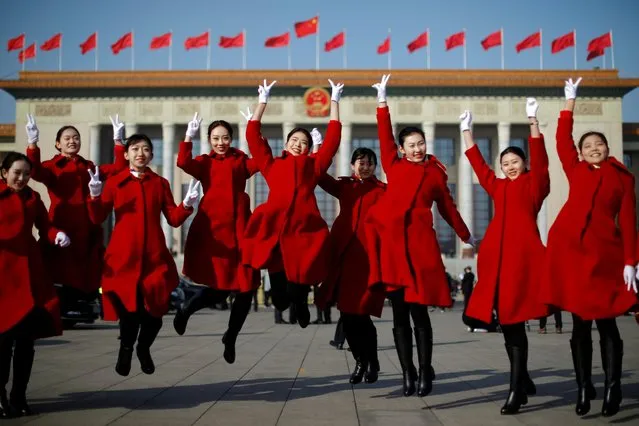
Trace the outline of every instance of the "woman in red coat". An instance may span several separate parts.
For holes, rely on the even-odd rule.
[[[517,147],[509,147],[500,153],[500,166],[506,178],[498,178],[485,161],[471,134],[472,116],[468,110],[461,117],[461,128],[467,149],[466,154],[482,186],[493,200],[495,214],[487,229],[479,251],[478,262],[479,281],[475,287],[465,315],[483,322],[491,323],[493,309],[495,310],[504,335],[506,349],[510,362],[510,391],[505,404],[501,410],[501,414],[516,414],[521,406],[527,403],[527,395],[534,395],[537,391],[527,371],[528,345],[524,321],[547,316],[547,307],[538,300],[539,288],[545,249],[541,240],[537,223],[537,217],[544,200],[550,192],[550,181],[548,169],[548,160],[543,137],[540,133],[536,116],[538,105],[536,99],[528,98],[526,108],[531,130],[529,145],[531,160],[529,171],[526,167],[526,156],[523,150]],[[517,244],[511,244],[515,237]]]
[[[59,305],[53,284],[46,274],[40,251],[32,233],[33,225],[37,228],[41,238],[62,247],[69,247],[70,238],[50,224],[46,209],[38,193],[27,186],[32,169],[31,161],[23,154],[10,151],[3,160],[1,168],[0,195],[0,292],[0,419],[13,415],[29,415],[31,411],[26,400],[26,391],[34,359],[34,339],[59,335],[62,329],[60,320]],[[8,383],[13,350],[13,384],[9,404],[5,388]]]
[[[285,150],[280,157],[274,157],[266,139],[261,134],[261,119],[274,83],[259,86],[259,104],[253,117],[249,114],[246,135],[249,149],[269,187],[268,200],[255,210],[247,225],[242,244],[242,254],[243,262],[255,269],[268,269],[270,273],[271,291],[274,306],[280,311],[292,304],[297,313],[300,327],[306,328],[310,321],[307,299],[310,286],[325,280],[329,270],[329,233],[327,224],[320,215],[314,191],[321,177],[326,173],[339,146],[342,125],[339,121],[339,101],[343,88],[342,84],[335,85],[330,80],[332,88],[330,116],[324,147],[315,155],[309,155],[312,139],[309,132],[302,128],[295,128],[287,136]]]
[[[51,202],[49,210],[49,216],[54,225],[65,230],[73,241],[73,245],[63,250],[41,239],[43,256],[54,283],[63,285],[60,291],[62,316],[69,310],[76,310],[73,302],[79,298],[95,298],[99,289],[104,251],[102,227],[92,223],[89,218],[86,205],[89,178],[87,170],[96,171],[96,165],[80,156],[81,141],[79,131],[74,126],[64,126],[57,132],[55,146],[59,153],[50,160],[41,163],[38,145],[39,133],[33,116],[27,115],[28,123],[26,127],[28,142],[27,155],[34,165],[32,178],[46,186]],[[111,117],[113,126],[115,147],[114,152],[115,163],[99,166],[100,176],[107,178],[127,167],[122,142],[123,125],[117,115],[114,121]]]
[[[426,153],[425,137],[421,129],[410,127],[402,129],[399,134],[399,149],[404,158],[398,156],[393,134],[389,111],[386,102],[386,84],[390,76],[383,76],[381,83],[373,85],[377,90],[378,101],[377,118],[382,164],[388,179],[388,186],[385,194],[371,210],[367,218],[370,267],[369,284],[373,286],[381,285],[391,292],[389,296],[393,307],[394,339],[404,377],[404,396],[415,394],[415,380],[418,379],[418,396],[426,396],[432,389],[433,371],[431,367],[432,353],[432,330],[428,313],[428,305],[444,307],[453,305],[437,239],[433,226],[432,206],[434,201],[444,218],[464,241],[474,243],[470,233],[455,205],[447,186],[447,177],[444,166],[433,156]],[[419,364],[419,377],[415,370],[412,357],[412,331],[410,325],[410,316],[414,321]]]
[[[146,135],[136,134],[127,139],[125,156],[129,163],[130,170],[122,171],[107,181],[103,192],[98,169],[95,174],[90,172],[89,192],[91,196],[88,205],[90,219],[98,226],[114,211],[116,218],[112,236],[106,251],[102,278],[103,298],[105,321],[120,319],[120,349],[115,371],[125,377],[130,373],[133,346],[137,338],[136,353],[144,373],[153,374],[155,367],[150,354],[150,348],[162,325],[162,317],[168,310],[171,291],[177,287],[179,280],[174,260],[167,248],[160,220],[163,213],[170,226],[179,227],[193,211],[192,206],[198,198],[198,184],[191,184],[182,205],[176,207],[168,180],[159,176],[147,167],[153,156],[152,143]]]
[[[201,121],[196,113],[193,120],[188,124],[185,140],[181,142],[177,162],[178,167],[201,182],[204,194],[189,230],[185,245],[183,273],[196,283],[205,285],[182,305],[174,317],[174,326],[178,334],[184,335],[189,317],[198,310],[227,298],[230,292],[236,293],[230,314],[228,328],[222,340],[225,346],[224,357],[229,364],[235,361],[235,342],[250,309],[254,291],[259,285],[259,275],[257,271],[242,264],[239,246],[246,224],[250,216],[250,198],[245,192],[246,181],[257,172],[257,165],[244,152],[232,147],[233,129],[227,121],[214,121],[209,125],[207,135],[212,147],[211,153],[192,158],[192,138],[198,134]]]
[[[556,137],[558,155],[570,186],[568,198],[549,231],[545,269],[541,294],[543,302],[573,314],[573,329],[570,343],[578,388],[576,412],[580,416],[590,412],[590,401],[597,396],[591,380],[592,360],[592,341],[591,332],[592,320],[596,321],[600,336],[601,353],[605,378],[604,400],[602,410],[604,417],[617,414],[622,397],[620,380],[622,368],[623,345],[615,319],[629,310],[638,301],[633,285],[636,260],[636,217],[634,176],[623,164],[609,154],[608,144],[604,134],[597,132],[588,132],[581,136],[576,150],[572,135],[575,100],[579,79],[574,84],[571,78],[565,85],[566,104],[559,117]]]
[[[328,276],[320,286],[316,303],[322,310],[335,299],[340,312],[345,334],[355,360],[356,365],[350,378],[350,383],[355,384],[360,383],[366,374],[366,383],[376,383],[380,369],[377,353],[377,331],[369,315],[380,317],[386,295],[383,291],[373,290],[368,287],[369,262],[368,258],[364,221],[369,210],[385,192],[386,185],[375,177],[377,158],[374,152],[367,148],[358,148],[353,152],[351,160],[352,176],[336,179],[327,174],[320,181],[319,186],[340,201],[340,212],[333,225],[330,233],[331,253],[331,269]]]

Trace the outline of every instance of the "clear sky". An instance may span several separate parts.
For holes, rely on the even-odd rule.
[[[18,51],[6,52],[7,39],[25,32],[28,44],[35,40],[39,44],[59,32],[63,32],[62,70],[94,70],[94,53],[81,56],[79,45],[95,30],[99,35],[99,70],[126,70],[131,68],[131,50],[125,50],[115,57],[109,46],[128,31],[134,29],[135,67],[141,70],[168,69],[168,53],[167,49],[149,51],[151,37],[173,30],[173,69],[206,69],[206,49],[185,51],[183,44],[186,37],[197,35],[210,28],[212,32],[212,69],[241,69],[241,49],[222,50],[216,46],[220,35],[233,36],[246,28],[248,69],[284,69],[287,65],[287,49],[268,49],[263,47],[265,39],[293,29],[293,23],[319,14],[321,44],[343,29],[347,30],[347,54],[349,69],[386,69],[387,56],[376,54],[376,48],[392,29],[392,67],[406,69],[426,68],[425,49],[409,54],[405,46],[428,27],[431,35],[431,68],[436,69],[462,69],[462,49],[445,52],[443,39],[463,28],[467,29],[468,69],[500,68],[500,47],[484,52],[479,41],[492,32],[504,27],[506,69],[539,69],[539,48],[516,53],[514,45],[541,27],[543,31],[544,69],[573,69],[573,52],[571,48],[555,55],[550,54],[551,40],[576,28],[577,32],[578,67],[585,70],[602,65],[601,57],[586,63],[586,46],[588,41],[613,29],[615,64],[622,77],[639,77],[639,0],[389,0],[326,0],[320,1],[286,0],[113,0],[105,1],[77,0],[0,0],[0,78],[18,78]],[[297,39],[292,35],[292,62],[294,70],[315,68],[315,36]],[[37,61],[27,61],[27,70],[58,70],[58,52],[38,52]],[[639,89],[624,97],[623,120],[639,122]],[[10,95],[0,90],[0,123],[15,122],[15,103]],[[342,67],[342,53],[339,49],[329,53],[321,53],[320,67],[333,69]]]

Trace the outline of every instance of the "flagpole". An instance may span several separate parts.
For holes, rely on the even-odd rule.
[[[96,36],[96,45],[94,50],[95,66],[95,70],[97,73],[98,69],[98,33],[97,31],[95,32]]]
[[[388,32],[389,41],[389,45],[388,58],[387,56],[388,62],[388,68],[389,72],[391,70],[392,58],[392,43],[390,38],[391,36],[391,30],[389,27]]]
[[[287,54],[288,70],[291,70],[292,68],[291,53],[290,40],[289,38],[289,42],[287,45]]]
[[[170,34],[169,53],[169,63],[168,68],[170,72],[172,69],[172,30],[170,30]]]
[[[603,49],[603,68],[605,71],[606,67],[606,58],[605,49]]]
[[[468,69],[467,68],[467,57],[466,38],[466,30],[465,28],[463,29],[464,35],[463,54],[463,62],[464,70]]]
[[[505,68],[505,63],[504,44],[504,35],[503,26],[501,29],[501,69],[504,70]]]
[[[244,28],[242,31],[243,36],[242,61],[242,69],[246,71],[247,61],[247,55],[246,46],[247,42],[246,37],[246,31]]]
[[[319,13],[317,13],[317,22],[316,43],[316,70],[319,70],[320,64],[320,56],[319,52],[320,40],[320,28]]]
[[[543,48],[542,33],[542,29],[539,30],[540,38],[540,70],[543,70]]]
[[[577,70],[577,42],[576,29],[573,30],[574,46],[574,69]]]
[[[63,71],[62,70],[62,50],[62,36],[60,36],[59,56],[59,72]]]
[[[132,28],[131,35],[131,70],[134,71],[135,62],[134,61],[134,31]]]
[[[346,47],[347,49],[346,39],[346,31],[344,27],[343,32],[344,36],[343,55],[343,68],[346,69],[347,69],[347,54]]]
[[[210,27],[207,31],[207,71],[210,70],[211,52],[211,42],[210,44],[211,36],[211,30]]]
[[[428,27],[427,29],[427,43],[426,47],[427,55],[427,68],[429,71],[431,67],[430,60],[430,31]]]
[[[611,49],[611,65],[613,70],[615,69],[614,52],[614,44],[613,39],[612,28],[610,31]],[[604,50],[605,52],[605,49]]]

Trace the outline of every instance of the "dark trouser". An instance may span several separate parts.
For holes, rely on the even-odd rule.
[[[290,307],[290,320],[291,324],[297,323],[300,315],[303,315],[302,319],[304,323],[300,322],[305,328],[309,320],[308,307],[308,294],[310,290],[310,286],[293,283],[288,281],[284,271],[269,273],[271,288],[271,296],[274,307],[278,310],[283,311]]]
[[[562,328],[563,326],[562,318],[562,314],[560,310],[559,310],[553,313],[555,323],[555,327],[558,328]],[[545,329],[547,324],[547,317],[541,317],[539,321],[539,325],[540,329]]]
[[[198,287],[185,303],[186,309],[189,316],[198,311],[204,308],[209,307],[226,300],[232,292],[228,291],[216,290],[209,287]],[[233,300],[229,319],[228,328],[233,334],[237,335],[241,329],[249,312],[255,291],[248,291],[250,292],[238,293],[235,294]]]
[[[1,334],[0,335],[0,396],[6,399],[6,386],[8,382],[10,373],[12,357],[13,357],[13,380],[10,400],[22,405],[26,400],[26,392],[32,369],[34,358],[34,340],[32,337],[31,327],[38,326],[30,321],[33,317],[31,312],[19,323],[11,329]]]
[[[369,315],[363,315],[342,313],[340,319],[343,324],[343,331],[352,353],[356,361],[361,362],[366,366],[373,363],[379,369],[379,364],[377,352],[377,331]]]
[[[119,314],[120,318],[120,338],[121,346],[128,348],[132,348],[137,341],[139,347],[149,349],[155,340],[162,326],[162,318],[158,318],[151,316],[144,308],[139,309],[135,312],[130,312],[126,311]]]
[[[346,339],[346,335],[344,331],[344,327],[342,315],[340,315],[340,317],[336,326],[334,337],[333,341],[334,341],[336,345],[342,344],[344,343]]]

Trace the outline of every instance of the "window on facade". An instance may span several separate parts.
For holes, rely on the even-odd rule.
[[[490,198],[487,192],[478,184],[473,184],[473,227],[472,232],[474,237],[479,240],[483,238],[487,228],[492,218],[493,210],[492,200]]]
[[[511,139],[510,144],[510,146],[513,146],[521,148],[526,154],[527,158],[529,156],[528,149],[528,143],[527,139],[523,138],[518,138],[516,139]]]
[[[434,216],[434,226],[441,252],[441,253],[447,257],[455,257],[456,249],[456,236],[454,231],[446,221],[445,221],[436,208]],[[454,199],[456,194],[456,183],[448,183],[448,187]]]
[[[456,164],[455,153],[455,140],[451,138],[436,138],[434,144],[434,154],[444,165],[449,166]]]
[[[162,175],[163,153],[163,140],[159,138],[152,138],[151,140],[153,147],[153,157],[151,161],[150,165],[154,170],[157,174]]]
[[[377,157],[378,165],[376,173],[379,178],[379,173],[381,166],[380,167],[381,161],[381,157],[380,144],[378,139],[366,138],[362,138],[358,139],[353,139],[351,145],[353,151],[359,148],[368,148],[374,151]],[[349,156],[349,163],[350,161],[350,154]]]
[[[320,213],[328,225],[331,228],[336,216],[337,199],[327,193],[318,186],[317,186],[314,191]],[[329,175],[335,176],[336,170],[336,166],[334,161],[328,171]]]
[[[258,206],[262,204],[266,201],[268,197],[269,189],[267,184],[262,174],[258,172],[255,176],[255,206]],[[268,138],[268,142],[271,149],[274,157],[281,155],[283,144],[283,139],[279,138]]]
[[[476,138],[475,141],[482,155],[486,162],[491,163],[492,159],[491,140],[486,138]]]
[[[623,161],[625,166],[629,168],[633,167],[632,166],[632,157],[630,154],[624,153],[623,156]]]

